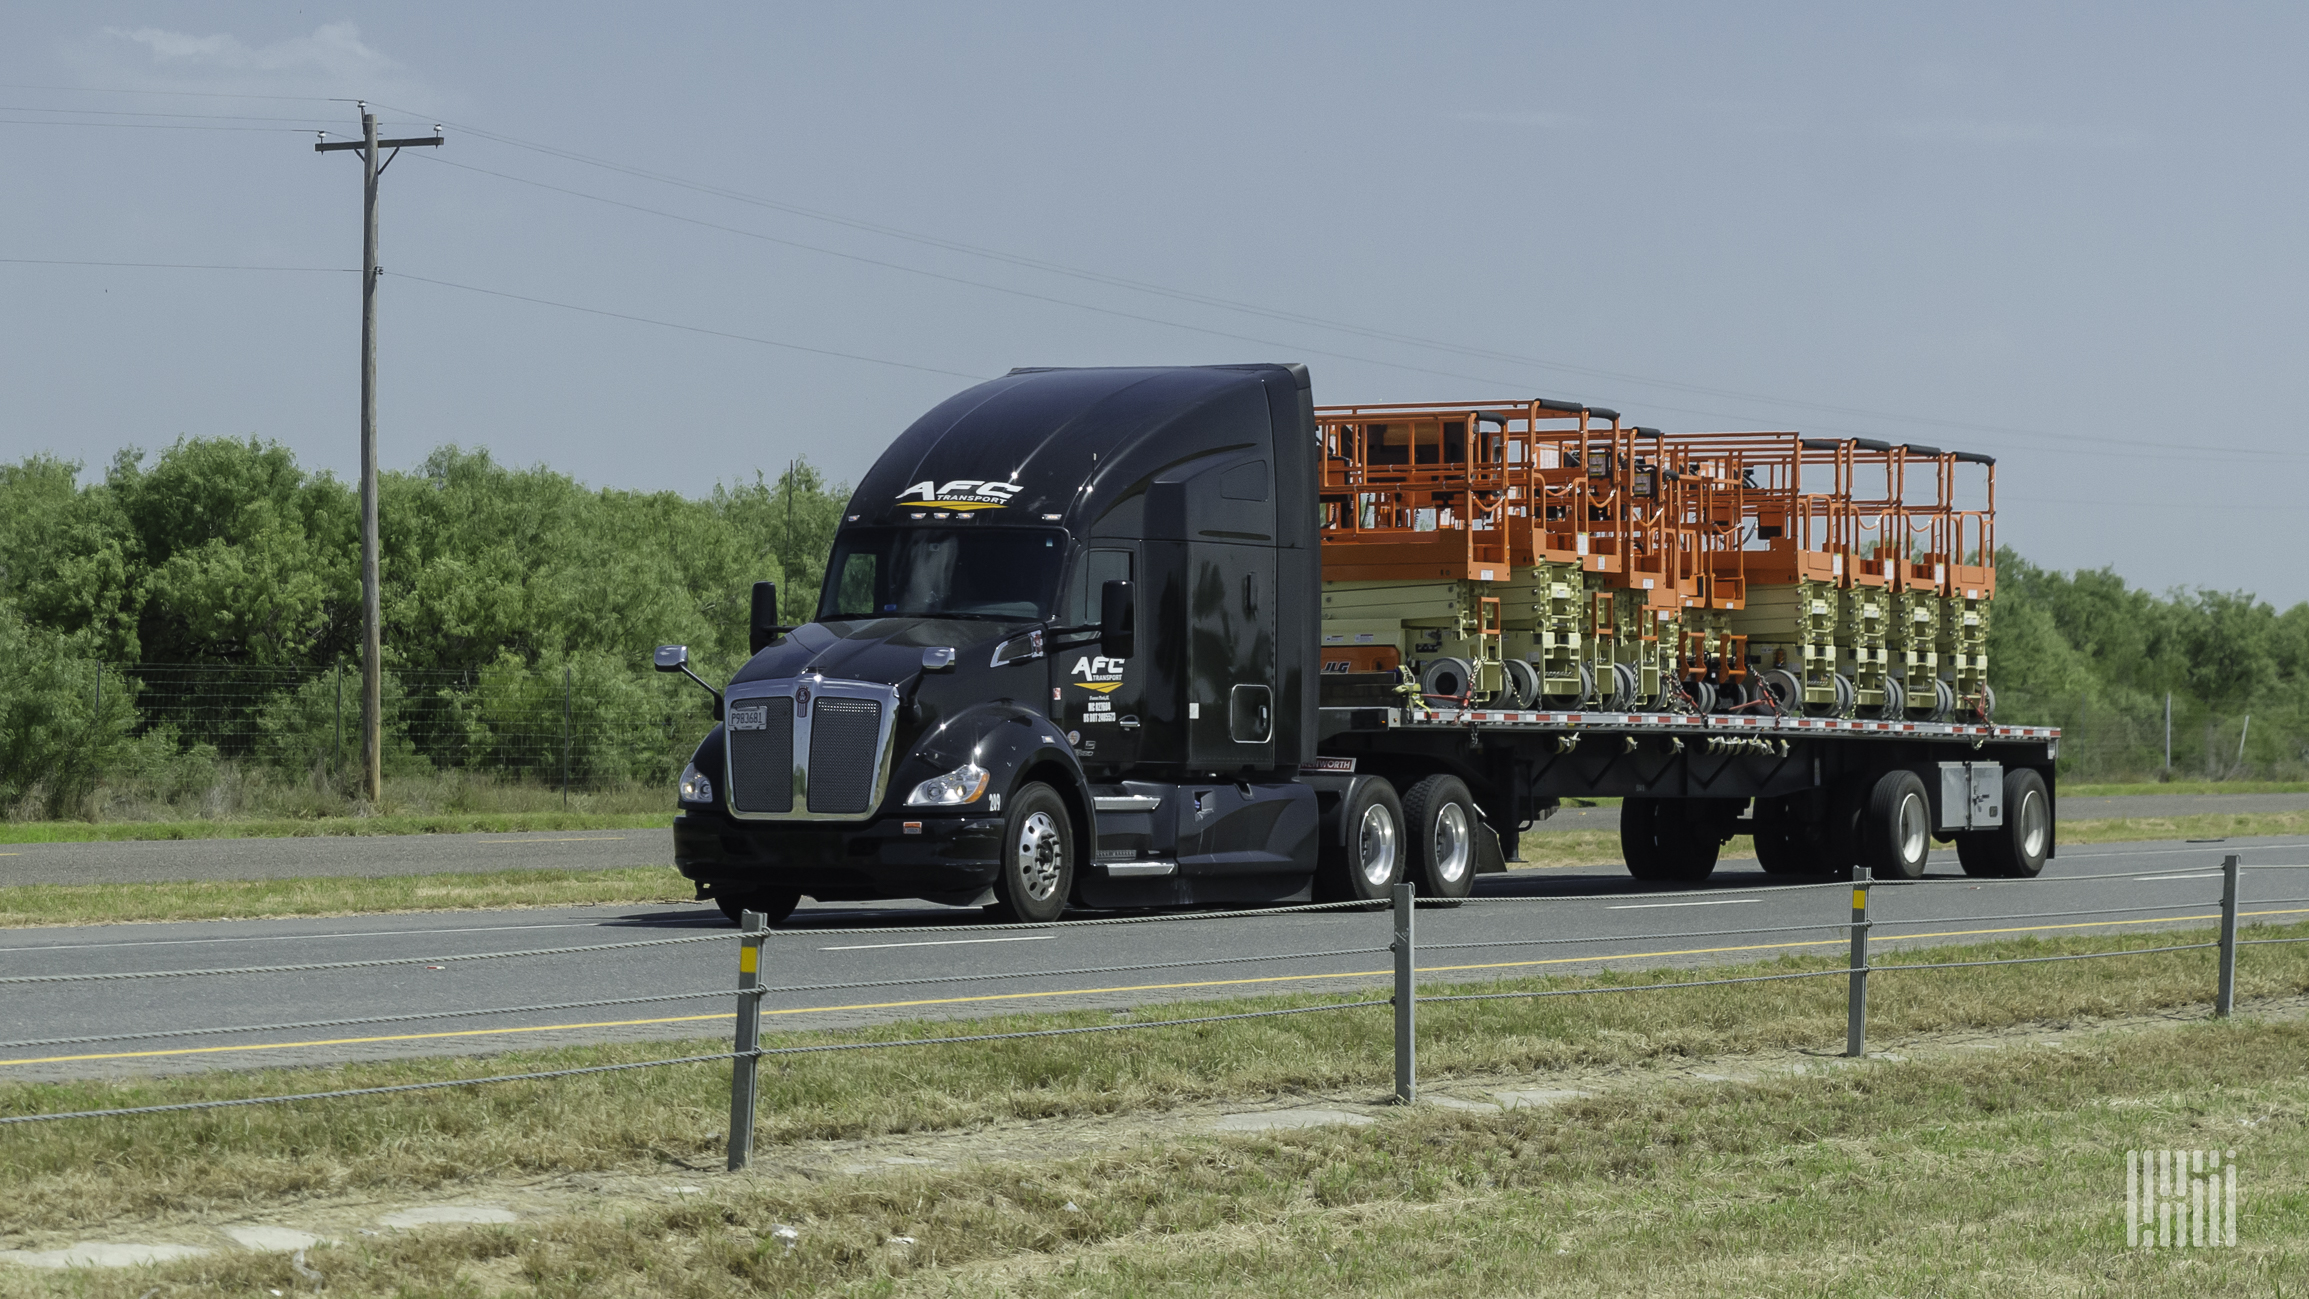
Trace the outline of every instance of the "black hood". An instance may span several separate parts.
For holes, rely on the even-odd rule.
[[[939,647],[955,648],[959,661],[988,658],[992,646],[1035,625],[1030,622],[1006,622],[970,619],[886,618],[808,624],[763,650],[733,676],[732,682],[793,678],[809,671],[833,678],[901,686],[922,671],[923,649]]]

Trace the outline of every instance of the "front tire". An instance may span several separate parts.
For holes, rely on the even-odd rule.
[[[1477,836],[1480,819],[1474,800],[1463,782],[1454,776],[1432,775],[1417,782],[1403,799],[1404,819],[1409,831],[1411,867],[1421,900],[1457,900],[1470,895],[1477,864]]]
[[[779,891],[732,895],[718,895],[714,899],[719,909],[734,924],[742,925],[742,915],[746,910],[765,914],[767,925],[774,927],[788,918],[798,905],[800,893]]]
[[[1025,785],[1009,800],[1002,841],[1002,856],[994,886],[995,900],[987,912],[998,920],[1016,923],[1042,923],[1056,920],[1064,912],[1073,887],[1077,858],[1074,830],[1065,802],[1050,786],[1038,782]]]

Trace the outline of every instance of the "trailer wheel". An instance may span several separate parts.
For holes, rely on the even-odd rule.
[[[1409,829],[1410,863],[1421,900],[1460,899],[1470,895],[1477,866],[1477,830],[1480,820],[1473,798],[1462,781],[1448,775],[1431,775],[1414,784],[1403,799],[1404,823]]]
[[[1403,806],[1390,783],[1377,777],[1357,781],[1341,819],[1345,843],[1324,842],[1320,848],[1315,884],[1319,901],[1385,900],[1404,877],[1407,841]]]
[[[717,895],[714,900],[721,911],[733,924],[742,924],[742,913],[749,910],[765,914],[767,925],[774,926],[785,920],[798,905],[801,895],[797,892],[770,892],[733,895]]]
[[[1752,818],[1752,840],[1760,867],[1770,875],[1807,875],[1824,873],[1832,868],[1823,862],[1817,841],[1818,829],[1802,815],[1791,798],[1756,798]]]
[[[2041,775],[2031,768],[2007,769],[2003,788],[2004,825],[1995,829],[1958,833],[1955,838],[1960,862],[1968,876],[1999,878],[2033,878],[2040,874],[2053,845],[2054,829],[2050,796]]]
[[[1032,923],[1056,920],[1064,911],[1072,891],[1076,859],[1073,828],[1064,800],[1047,784],[1036,782],[1023,786],[1009,802],[1002,844],[1002,856],[994,885],[995,901],[987,910],[1002,921]]]
[[[1929,801],[1922,780],[1912,771],[1902,769],[1884,773],[1871,788],[1859,826],[1861,862],[1868,866],[1874,878],[1913,880],[1923,877],[1929,856],[1932,821]]]
[[[1631,875],[1640,880],[1697,883],[1705,880],[1715,868],[1723,837],[1713,820],[1701,814],[1695,800],[1628,797],[1622,801],[1620,832],[1623,858]]]

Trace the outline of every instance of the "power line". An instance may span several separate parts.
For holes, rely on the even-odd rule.
[[[629,211],[844,260],[1035,301],[1267,347],[1477,383],[1518,386],[1516,381],[1473,375],[1410,363],[1308,346],[1304,344],[1249,335],[1041,293],[835,249],[642,205],[426,154],[431,162]],[[2186,450],[2215,454],[2277,456],[2301,454],[2210,446],[2140,443],[2143,447],[2161,451]],[[1712,418],[1740,419],[1728,413],[1652,402],[1653,409]],[[1865,431],[1815,425],[1820,430],[1866,435]],[[2065,437],[2014,430],[2012,436]],[[1502,360],[1515,361],[1505,354],[1491,354]]]
[[[394,278],[622,320],[795,351],[981,381],[989,376],[804,345],[547,299],[393,271]]]
[[[359,268],[295,266],[270,266],[227,264],[202,264],[5,257],[0,257],[0,263],[102,267],[298,272],[358,273]]]
[[[319,117],[293,117],[220,114],[180,113],[128,110],[102,110],[82,108],[56,108],[16,105],[12,106],[0,106],[0,112],[18,112],[72,114],[111,117],[154,117],[232,121],[292,122],[304,123],[323,121]]]
[[[356,99],[345,97],[329,97],[253,94],[234,92],[136,89],[20,84],[0,84],[0,90],[53,91],[75,93],[143,95],[250,99],[329,103],[357,103]]]
[[[33,119],[0,119],[0,124],[19,125],[94,127],[125,129],[158,129],[188,131],[288,132],[308,135],[314,128],[235,126],[201,126],[166,123],[116,122],[91,122]]]
[[[795,203],[784,203],[727,187],[722,187],[636,166],[630,166],[550,145],[542,145],[471,125],[457,125],[457,129],[491,141],[583,164],[675,187],[751,205],[840,226],[941,249],[1035,270],[1135,291],[1229,311],[1239,311],[1289,323],[1298,323],[1381,341],[1468,356],[1480,360],[1498,360],[1502,362],[1597,378],[1607,378],[1615,383],[1631,383],[1707,397],[1723,397],[1737,401],[1763,401],[1774,406],[1791,406],[1840,415],[1858,415],[1869,420],[1891,420],[1908,425],[1924,425],[2007,436],[2027,436],[2074,443],[2089,443],[2096,448],[2106,448],[2110,445],[2135,445],[2146,450],[2229,450],[2235,455],[2266,455],[2270,457],[2294,457],[2301,452],[2277,452],[2255,448],[2202,448],[2198,445],[2141,441],[2136,438],[2111,438],[2105,434],[2060,434],[2044,429],[2018,429],[2004,425],[1988,425],[1972,420],[1946,420],[1928,415],[1907,415],[1857,406],[1842,406],[1792,397],[1774,397],[1767,392],[1749,392],[1689,383],[1639,374],[1561,362],[1463,344],[1381,330],[1292,311],[1279,311],[1255,304],[1182,289],[1083,268],[986,247],[892,226],[813,208],[803,208]],[[1697,411],[1655,404],[1663,410],[1728,417],[1712,411]],[[1429,371],[1429,374],[1448,374],[1448,371]],[[1325,353],[1325,355],[1344,355],[1344,353]],[[1389,361],[1377,365],[1390,365]]]

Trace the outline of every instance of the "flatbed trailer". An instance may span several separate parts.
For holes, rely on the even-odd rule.
[[[1733,835],[1749,834],[1767,872],[1827,875],[1864,864],[1880,877],[1920,875],[1934,837],[1953,843],[1970,874],[2030,877],[2053,854],[2056,730],[1995,724],[1986,687],[1931,704],[1879,684],[1859,693],[1798,678],[1747,690],[1720,627],[1665,631],[1683,608],[1739,606],[1729,578],[1680,578],[1724,539],[1708,496],[1688,492],[1689,547],[1658,511],[1669,469],[1615,450],[1610,461],[1650,538],[1610,566],[1590,550],[1567,552],[1565,589],[1590,565],[1610,581],[1577,597],[1660,648],[1526,666],[1501,656],[1508,601],[1558,579],[1517,556],[1422,570],[1442,528],[1469,525],[1449,546],[1546,537],[1565,507],[1512,515],[1557,488],[1539,477],[1452,499],[1535,527],[1481,532],[1444,505],[1361,510],[1324,499],[1326,446],[1301,366],[1018,371],[942,402],[886,449],[845,508],[813,619],[780,626],[772,584],[756,585],[749,662],[713,695],[719,721],[681,776],[675,864],[726,912],[784,917],[802,897],[979,903],[1007,920],[1048,921],[1068,909],[1380,898],[1406,880],[1431,899],[1467,897],[1478,873],[1508,869],[1524,831],[1569,798],[1620,797],[1622,856],[1639,879],[1704,880]],[[1463,614],[1430,617],[1431,593],[1357,595],[1355,621],[1328,622],[1331,526],[1370,523],[1357,581],[1442,583]],[[1394,635],[1415,652],[1455,634],[1468,646],[1453,691],[1434,691],[1436,671],[1331,644]],[[1976,631],[1985,617],[1958,591],[1943,603]],[[1529,642],[1544,660],[1564,628],[1542,623]],[[665,646],[657,666],[689,673],[685,647]],[[1560,682],[1581,708],[1545,707]],[[1581,517],[1608,497],[1583,486]],[[1749,478],[1710,470],[1727,493]],[[1845,657],[1884,663],[1865,642]],[[1939,582],[1928,565],[1896,579]]]

